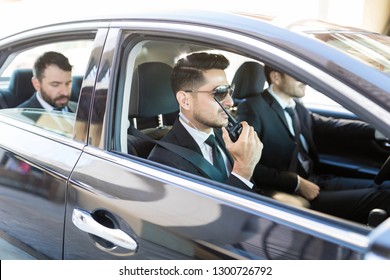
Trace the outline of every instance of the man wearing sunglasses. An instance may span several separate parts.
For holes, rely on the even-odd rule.
[[[155,146],[148,159],[201,176],[219,181],[245,190],[256,191],[251,180],[253,171],[261,156],[262,144],[253,128],[248,125],[245,121],[241,123],[242,129],[237,141],[233,142],[225,128],[228,124],[228,115],[218,103],[228,110],[233,104],[232,95],[233,87],[229,85],[224,70],[229,66],[229,62],[223,55],[204,53],[193,53],[179,60],[173,69],[171,77],[172,88],[180,107],[180,112],[170,132],[161,140],[184,148],[189,152],[186,158],[160,145]],[[200,160],[195,163],[195,159]]]

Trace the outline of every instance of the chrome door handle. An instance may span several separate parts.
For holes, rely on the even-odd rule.
[[[94,235],[111,242],[116,245],[130,250],[134,252],[137,250],[138,245],[136,241],[127,234],[120,229],[116,229],[108,228],[96,222],[89,212],[79,209],[74,209],[72,215],[72,221],[75,226],[81,230]]]

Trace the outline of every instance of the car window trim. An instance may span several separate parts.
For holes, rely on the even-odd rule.
[[[134,172],[143,174],[148,177],[152,177],[157,180],[164,181],[169,184],[205,195],[223,201],[223,202],[251,213],[263,218],[269,219],[279,224],[296,229],[314,236],[320,236],[326,240],[350,248],[363,254],[368,247],[369,243],[368,235],[370,231],[361,225],[338,219],[334,217],[320,213],[315,213],[311,210],[295,207],[278,202],[270,198],[242,191],[241,193],[246,195],[238,195],[240,190],[226,189],[226,185],[213,182],[207,185],[200,180],[185,177],[173,172],[167,172],[142,162],[134,157],[124,156],[120,156],[116,153],[104,151],[95,147],[87,146],[84,149],[84,153],[124,166]]]

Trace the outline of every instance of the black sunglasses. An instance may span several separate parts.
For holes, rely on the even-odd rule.
[[[224,100],[229,94],[231,97],[234,91],[234,84],[232,85],[224,85],[218,86],[211,91],[203,91],[189,90],[185,90],[185,92],[192,93],[199,93],[197,92],[204,93],[212,93],[216,99],[217,99],[220,101]]]

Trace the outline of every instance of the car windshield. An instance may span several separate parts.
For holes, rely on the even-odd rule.
[[[372,33],[335,32],[330,31],[326,33],[312,33],[316,38],[330,45],[335,47],[352,56],[389,75],[390,75],[390,37],[378,34]]]
[[[336,24],[328,23],[317,20],[302,20],[287,25],[288,28],[292,30],[305,33],[342,51],[387,74],[390,75],[390,37],[382,34],[371,32],[356,28],[341,26]]]
[[[390,76],[390,37],[379,33],[372,32],[358,28],[342,26],[337,24],[330,23],[319,20],[307,20],[307,19],[295,21],[287,17],[270,17],[254,14],[241,13],[243,14],[252,17],[270,22],[278,26],[283,27],[296,32],[304,33],[338,49],[347,54],[352,56],[376,69],[380,70]]]

